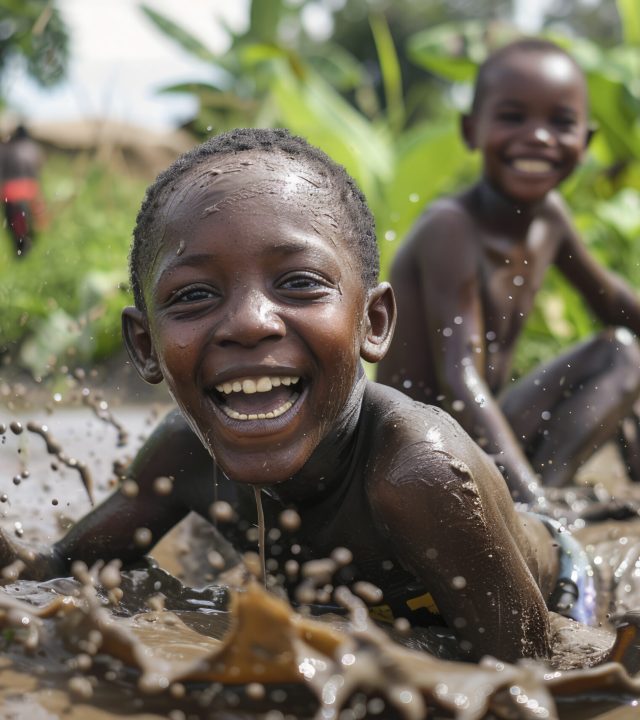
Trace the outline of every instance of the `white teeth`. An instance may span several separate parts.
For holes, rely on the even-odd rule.
[[[246,394],[255,394],[257,391],[256,382],[251,379],[246,379],[242,381],[242,392]]]
[[[271,380],[267,377],[261,377],[256,383],[256,388],[257,392],[267,392],[272,389],[272,385]]]
[[[543,173],[551,171],[553,168],[552,164],[548,161],[540,159],[517,159],[513,161],[513,166],[517,171],[532,173]]]
[[[274,388],[281,385],[288,386],[295,384],[300,380],[299,376],[264,376],[259,378],[246,378],[223,383],[215,386],[215,389],[219,392],[226,395],[233,393],[242,392],[246,394],[253,394],[257,392],[268,392]]]
[[[222,409],[228,417],[238,420],[246,420],[269,419],[276,418],[288,411],[299,397],[297,393],[279,407],[272,411],[265,413],[250,414],[240,413],[226,406],[222,406]]]

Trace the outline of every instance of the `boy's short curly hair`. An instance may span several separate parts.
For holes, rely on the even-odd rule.
[[[188,171],[216,156],[233,155],[247,151],[277,152],[309,164],[323,177],[330,181],[336,200],[343,207],[347,225],[344,229],[344,237],[353,249],[360,263],[363,283],[366,288],[373,287],[377,282],[379,271],[379,252],[376,239],[374,220],[363,194],[344,168],[319,149],[309,144],[304,138],[292,135],[285,129],[237,129],[220,134],[182,155],[167,169],[161,173],[147,191],[137,217],[129,259],[130,280],[136,306],[145,311],[142,279],[163,229],[159,217],[166,189],[173,187]]]
[[[547,39],[534,37],[522,37],[506,44],[489,55],[481,64],[476,75],[471,110],[472,114],[479,110],[488,86],[491,72],[497,67],[508,61],[509,56],[517,52],[532,53],[546,53],[560,55],[568,59],[575,67],[584,79],[584,74],[578,63],[568,52],[558,45]]]

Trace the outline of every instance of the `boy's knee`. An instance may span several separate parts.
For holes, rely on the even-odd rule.
[[[602,331],[601,336],[604,341],[608,344],[612,355],[612,364],[618,364],[630,367],[640,374],[640,343],[637,338],[631,331],[624,327],[611,327]]]
[[[625,389],[632,393],[640,393],[640,343],[635,335],[624,327],[611,327],[602,331],[599,338],[602,343],[607,345],[608,364],[611,369],[620,371],[625,377]]]

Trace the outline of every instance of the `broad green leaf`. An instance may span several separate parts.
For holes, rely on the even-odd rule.
[[[303,82],[296,78],[287,65],[281,64],[274,74],[271,92],[278,109],[279,120],[294,132],[307,138],[311,143],[319,146],[332,158],[345,166],[348,171],[357,181],[372,206],[378,201],[381,189],[393,176],[393,156],[387,131],[377,129],[313,71],[308,71]]]
[[[617,6],[620,17],[623,34],[625,42],[631,45],[640,45],[640,5],[637,0],[617,0]]]
[[[317,72],[322,77],[335,88],[342,91],[354,90],[364,82],[364,72],[361,64],[353,55],[344,48],[334,43],[328,42],[324,46],[322,54],[318,54],[312,50],[305,58]]]
[[[267,43],[272,43],[278,39],[278,33],[280,22],[285,12],[285,8],[282,0],[252,0],[250,3],[250,26],[245,38],[255,41]]]
[[[388,212],[385,218],[379,217],[379,234],[382,265],[385,270],[399,244],[426,205],[440,195],[454,191],[459,184],[462,172],[472,167],[475,161],[461,142],[454,119],[437,124],[425,123],[399,138],[396,148],[395,174],[393,180],[385,186],[384,199]]]
[[[178,93],[189,93],[201,96],[217,95],[223,92],[223,89],[211,83],[199,82],[185,82],[164,86],[156,91],[161,94]]]
[[[631,156],[640,159],[640,136],[638,131],[637,122],[638,103],[632,97],[624,84],[611,79],[600,73],[588,73],[588,79],[591,111],[599,126],[599,131],[609,145],[615,157],[621,159]]]
[[[391,128],[396,132],[400,131],[404,125],[405,115],[401,72],[400,65],[388,24],[383,14],[376,13],[369,16],[369,20],[375,43],[382,76],[385,93],[388,120]]]
[[[237,51],[242,63],[248,65],[252,65],[287,56],[287,51],[280,47],[271,43],[261,43],[251,42],[238,45]]]
[[[447,80],[461,82],[471,82],[475,76],[478,63],[484,59],[486,52],[483,36],[484,30],[480,23],[463,23],[457,24],[447,23],[418,33],[409,38],[407,45],[407,52],[410,59],[418,65],[432,73]]]
[[[142,10],[153,23],[167,36],[179,44],[182,48],[195,57],[206,62],[218,63],[219,58],[212,52],[194,36],[185,29],[163,15],[157,12],[150,7],[144,4],[140,6]]]
[[[595,208],[595,215],[616,229],[619,234],[624,237],[637,238],[640,234],[640,194],[635,189],[625,188],[609,200],[599,203]]]

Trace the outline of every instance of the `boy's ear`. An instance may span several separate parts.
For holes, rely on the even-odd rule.
[[[597,125],[593,124],[589,124],[585,140],[585,149],[588,148],[594,136],[598,131]]]
[[[460,118],[460,129],[461,135],[465,144],[469,150],[473,150],[476,148],[475,137],[475,122],[473,114],[463,114]]]
[[[159,384],[163,378],[152,343],[146,316],[141,311],[134,307],[126,307],[122,312],[122,332],[124,343],[133,364],[140,376],[147,382],[151,384]]]
[[[377,363],[385,356],[392,338],[396,322],[396,305],[394,293],[389,283],[385,282],[380,284],[375,288],[369,291],[364,317],[365,329],[364,336],[361,343],[360,354],[365,361],[372,363]]]

